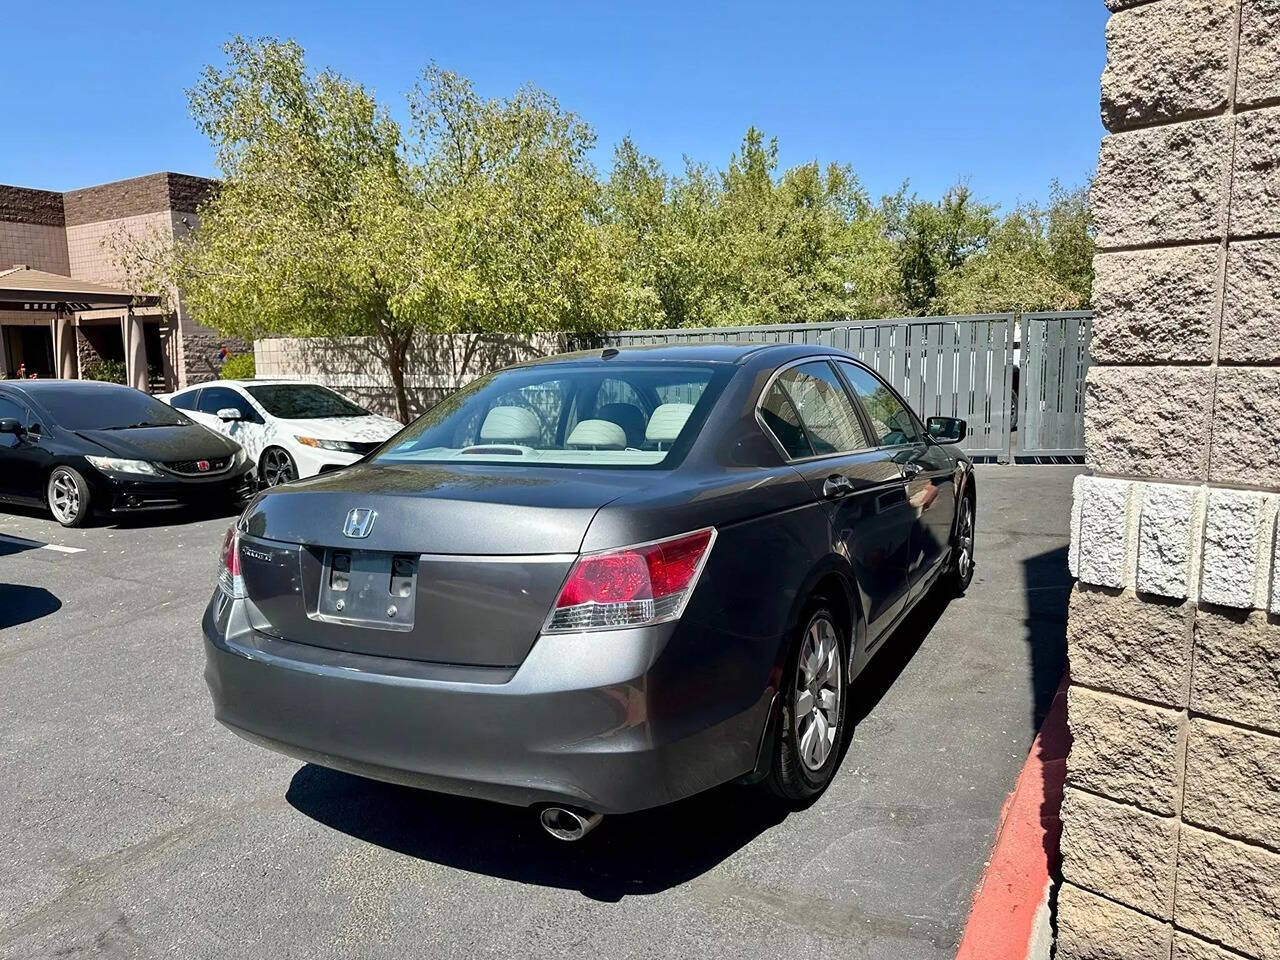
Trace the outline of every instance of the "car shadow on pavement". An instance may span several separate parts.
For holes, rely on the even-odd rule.
[[[450,867],[528,884],[576,890],[592,899],[614,903],[626,896],[658,893],[701,875],[784,818],[787,812],[760,791],[725,785],[676,804],[624,816],[609,817],[585,840],[570,844],[545,835],[532,810],[382,783],[308,764],[295,773],[285,798],[298,811],[338,831],[393,851]]]
[[[170,526],[219,518],[235,519],[242,512],[243,505],[218,505],[193,506],[110,515],[98,514],[90,518],[83,529],[105,528],[110,529],[145,529]],[[60,529],[47,510],[39,507],[5,504],[0,512],[47,521],[52,529]]]
[[[301,813],[344,834],[405,855],[464,870],[529,884],[577,890],[591,899],[616,903],[625,896],[656,894],[700,876],[785,819],[789,810],[762,790],[735,784],[721,786],[674,804],[624,816],[609,817],[585,840],[569,844],[547,836],[529,809],[452,796],[374,781],[307,763],[294,774],[285,799]],[[850,731],[871,712],[915,654],[947,606],[948,599],[936,590],[903,623],[855,683]]]
[[[62,604],[60,599],[43,587],[0,583],[0,629],[12,627],[33,621],[52,614],[61,608]]]

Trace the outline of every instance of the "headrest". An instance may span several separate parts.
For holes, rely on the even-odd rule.
[[[566,442],[568,447],[595,449],[622,449],[626,447],[626,436],[622,427],[610,421],[597,419],[588,419],[578,423],[571,432]]]
[[[480,439],[484,441],[513,442],[538,438],[542,432],[537,416],[529,408],[513,406],[498,406],[490,410],[481,426]]]
[[[650,418],[646,430],[646,439],[651,442],[669,443],[674,441],[683,428],[694,408],[692,403],[666,403],[657,407]]]
[[[643,442],[647,417],[642,410],[634,404],[626,402],[615,402],[601,405],[596,409],[596,418],[614,422],[622,427],[626,435],[628,445],[639,447]]]

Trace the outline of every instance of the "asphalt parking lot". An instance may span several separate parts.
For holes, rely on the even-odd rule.
[[[1063,669],[1070,487],[1078,466],[980,466],[976,579],[961,601],[928,601],[889,643],[855,691],[856,726],[843,766],[823,799],[786,817],[751,791],[728,786],[673,807],[606,821],[587,841],[570,846],[545,837],[529,811],[417,792],[298,763],[244,743],[214,723],[203,680],[199,619],[212,589],[218,545],[231,518],[178,517],[68,532],[35,512],[0,515],[0,957],[550,957],[794,957],[905,960],[953,957],[999,816]]]

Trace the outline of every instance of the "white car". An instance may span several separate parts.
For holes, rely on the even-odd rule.
[[[299,381],[275,380],[217,380],[158,397],[204,425],[237,441],[256,465],[258,481],[268,487],[321,473],[324,469],[345,466],[355,462],[401,429],[399,421],[376,415],[326,387]]]

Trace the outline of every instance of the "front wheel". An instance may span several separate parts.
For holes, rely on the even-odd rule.
[[[263,452],[259,467],[259,478],[263,486],[272,487],[298,479],[297,466],[291,455],[281,447],[269,447]]]
[[[765,784],[772,793],[789,802],[809,801],[822,793],[829,784],[840,761],[844,735],[847,692],[845,667],[848,662],[848,639],[838,620],[824,603],[818,603],[811,607],[798,636],[794,639],[784,674],[781,711],[771,768]]]
[[[64,527],[78,527],[83,525],[90,516],[90,491],[82,475],[72,467],[60,466],[51,471],[46,490],[47,504],[55,519]]]

